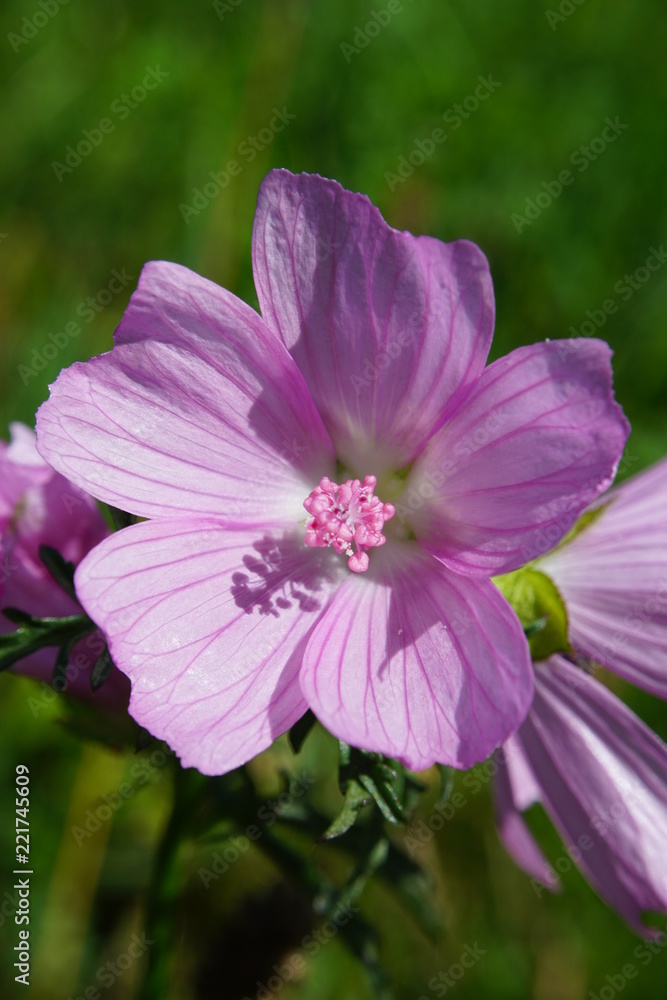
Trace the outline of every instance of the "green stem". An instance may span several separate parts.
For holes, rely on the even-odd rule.
[[[195,799],[199,793],[202,776],[190,769],[184,770],[177,763],[174,769],[172,809],[156,854],[148,897],[145,926],[147,939],[150,943],[148,950],[148,968],[141,995],[141,1000],[164,1000],[168,997],[172,958],[175,952],[174,939],[176,928],[176,913],[181,884],[178,855],[184,832],[191,819]]]

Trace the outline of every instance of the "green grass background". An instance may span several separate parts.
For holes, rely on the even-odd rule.
[[[0,132],[0,334],[2,349],[0,424],[31,420],[61,368],[107,349],[144,261],[159,257],[187,264],[255,304],[250,263],[250,234],[258,184],[274,165],[322,173],[369,195],[392,225],[444,239],[473,238],[489,256],[498,302],[493,357],[535,340],[563,337],[611,297],[619,306],[599,330],[613,348],[616,392],[633,425],[626,466],[633,473],[667,451],[667,266],[624,301],[613,288],[667,240],[664,7],[655,0],[616,5],[609,0],[563,1],[561,21],[545,16],[560,6],[519,0],[407,1],[358,53],[342,50],[386,3],[247,0],[234,4],[140,2],[70,0],[23,45],[15,38],[40,9],[36,0],[6,0],[0,13],[0,72],[3,88],[3,126]],[[488,794],[483,789],[419,854],[434,875],[446,936],[430,946],[384,888],[370,888],[364,910],[381,929],[382,955],[402,998],[435,997],[427,981],[458,960],[465,944],[477,942],[487,955],[447,993],[460,998],[578,1000],[597,994],[627,961],[639,968],[622,993],[627,998],[664,999],[667,962],[661,953],[644,968],[632,954],[639,941],[596,897],[575,870],[565,873],[563,895],[538,897],[497,845]],[[58,708],[34,714],[29,705],[31,685],[3,676],[0,740],[4,776],[26,761],[34,774],[33,840],[37,875],[33,888],[35,999],[80,996],[102,962],[120,952],[139,919],[135,891],[145,874],[170,795],[163,768],[99,835],[72,851],[71,825],[100,790],[114,790],[134,759],[82,744],[57,725]],[[262,971],[302,937],[303,910],[255,852],[203,896],[194,877],[188,881],[179,1000],[248,996]],[[284,986],[284,1000],[370,996],[364,973],[335,940],[308,963],[303,979]],[[232,159],[242,162],[242,173],[186,224],[179,207]],[[78,167],[59,181],[51,165],[107,116],[116,126]],[[445,128],[449,138],[406,180],[390,189],[385,176],[437,127]],[[575,181],[519,233],[510,217],[567,168]],[[601,134],[607,116],[629,126],[583,173],[570,163],[572,153]],[[474,92],[481,74],[502,84],[455,130],[443,124],[442,115]],[[150,65],[169,76],[121,121],[110,105],[140,83]],[[268,126],[276,107],[296,116],[250,163],[238,146]],[[88,323],[77,310],[123,268],[134,279]],[[3,921],[2,996],[22,995],[11,969],[15,927]],[[665,712],[654,699],[622,691],[664,737]],[[2,862],[11,864],[11,788],[3,787]],[[322,736],[304,751],[309,767],[323,774],[332,749]],[[136,996],[138,965],[101,994],[107,998]],[[541,816],[533,818],[554,860],[563,854],[557,839]],[[43,348],[72,321],[82,330],[55,353]],[[12,883],[6,872],[0,896]]]

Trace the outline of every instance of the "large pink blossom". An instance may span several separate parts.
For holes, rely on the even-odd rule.
[[[0,441],[0,549],[2,560],[0,576],[0,608],[13,607],[37,617],[62,617],[81,614],[81,606],[53,578],[40,556],[40,547],[47,546],[56,549],[64,559],[76,565],[89,551],[110,533],[95,501],[78,487],[53,471],[36,450],[34,432],[25,425],[14,423],[11,427],[11,443]],[[127,678],[115,668],[95,695],[91,688],[90,671],[105,647],[104,637],[96,630],[74,646],[69,657],[67,694],[98,704],[107,710],[126,708],[129,692]],[[47,682],[51,681],[57,654],[56,648],[45,648],[32,653],[13,667],[14,671]],[[14,631],[15,625],[0,615],[0,633]]]
[[[628,428],[611,392],[610,350],[598,340],[579,341],[576,355],[565,361],[553,342],[524,347],[485,368],[495,317],[488,262],[476,246],[464,240],[449,244],[392,230],[365,197],[347,192],[332,180],[272,171],[261,186],[253,233],[253,269],[262,317],[233,295],[181,266],[158,261],[146,265],[109,353],[62,371],[38,417],[38,447],[49,463],[94,495],[147,519],[102,542],[78,567],[75,586],[85,609],[107,634],[114,660],[132,680],[131,714],[151,732],[169,741],[186,764],[216,774],[243,763],[292,726],[309,706],[336,736],[421,769],[437,761],[464,768],[488,756],[524,719],[533,695],[533,672],[520,622],[489,578],[525,563],[539,533],[574,517],[612,481]]]

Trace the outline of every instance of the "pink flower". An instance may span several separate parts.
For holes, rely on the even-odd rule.
[[[80,565],[75,581],[83,606],[108,636],[113,658],[132,680],[131,712],[142,725],[171,743],[185,764],[216,774],[245,762],[293,725],[309,706],[336,736],[419,769],[438,761],[464,768],[485,757],[521,724],[532,699],[533,673],[520,621],[489,578],[524,563],[539,532],[579,514],[587,501],[610,485],[627,435],[627,424],[612,395],[608,347],[597,340],[579,341],[575,360],[563,361],[555,343],[524,347],[485,368],[493,331],[494,301],[487,261],[477,247],[463,240],[451,244],[390,229],[367,199],[323,178],[278,171],[270,173],[261,186],[253,234],[253,268],[262,317],[228,292],[178,265],[155,261],[145,266],[110,353],[62,371],[38,417],[38,448],[54,467],[93,494],[147,520],[104,540]]]
[[[647,726],[603,685],[559,655],[536,667],[535,699],[525,723],[503,748],[495,789],[499,829],[503,842],[518,864],[541,885],[554,889],[560,885],[558,872],[566,872],[576,863],[595,889],[639,932],[654,938],[659,934],[643,922],[644,911],[667,911],[667,868],[664,862],[667,839],[667,748]],[[561,835],[568,851],[548,866],[520,813],[540,801]]]
[[[598,892],[639,932],[656,936],[642,921],[642,910],[667,911],[667,871],[663,860],[667,841],[667,748],[625,705],[589,675],[558,655],[536,666],[536,696],[525,723],[503,748],[507,768],[499,774],[496,791],[501,839],[520,866],[541,883],[554,890],[560,884],[557,874],[546,862],[519,814],[535,802],[541,801],[568,847],[564,871],[575,861]],[[600,664],[664,699],[667,694],[667,461],[662,461],[594,502],[572,538],[534,564],[556,584],[567,611],[569,640],[577,656]]]
[[[60,617],[81,614],[81,607],[52,577],[40,557],[39,548],[44,545],[55,549],[68,561],[76,565],[89,551],[109,534],[103,517],[93,499],[54,471],[36,451],[34,432],[19,422],[11,425],[11,443],[0,441],[0,548],[2,563],[0,574],[0,608],[15,607],[37,617]],[[99,691],[92,693],[89,673],[105,646],[104,638],[96,631],[76,645],[71,652],[67,686],[68,694],[103,705],[106,709],[126,707],[129,694],[127,678],[114,669]],[[17,673],[25,674],[47,682],[51,681],[57,652],[56,648],[45,648],[31,654],[12,668]],[[0,617],[0,632],[12,632],[17,626]]]
[[[535,566],[555,582],[567,608],[571,644],[582,656],[599,663],[631,682],[664,699],[667,695],[667,459],[605,494],[591,509],[597,515],[573,539],[540,560]]]

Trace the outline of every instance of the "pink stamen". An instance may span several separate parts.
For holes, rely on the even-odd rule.
[[[369,558],[365,550],[385,544],[386,539],[382,532],[384,523],[395,515],[394,505],[383,502],[373,494],[377,481],[375,476],[367,475],[364,480],[348,480],[339,485],[324,477],[303,503],[312,519],[307,522],[305,540],[306,545],[313,547],[323,547],[330,546],[337,552],[348,556],[348,568],[354,572],[365,572],[369,567]]]

